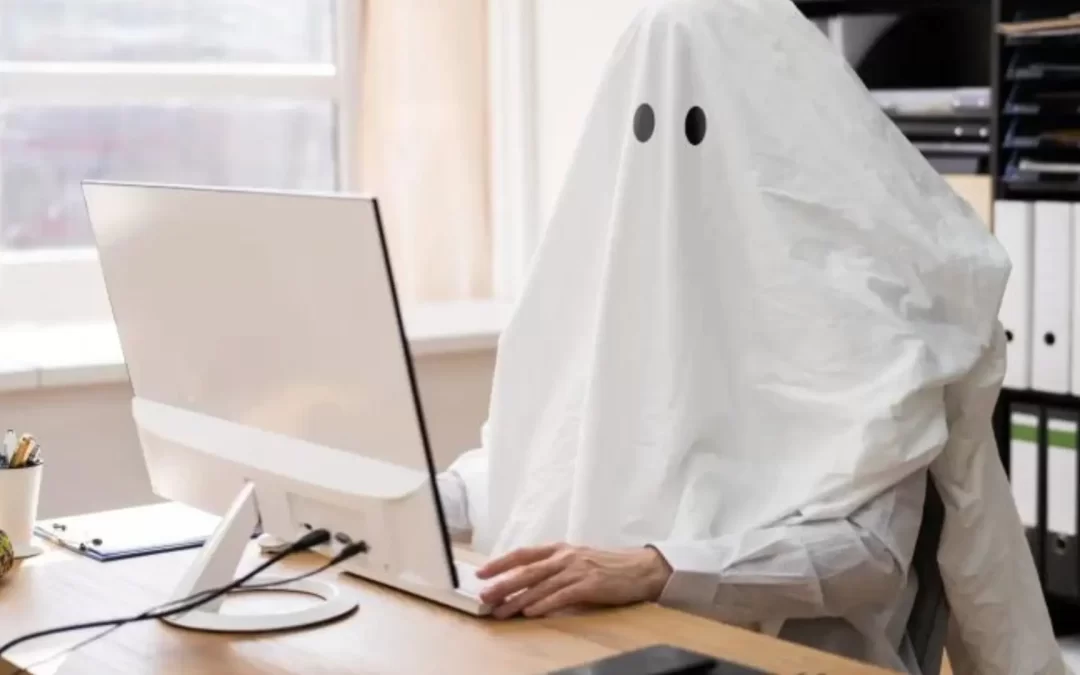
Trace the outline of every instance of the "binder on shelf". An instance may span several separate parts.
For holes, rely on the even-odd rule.
[[[1007,367],[1003,386],[1014,389],[1026,389],[1031,387],[1032,340],[1033,256],[1033,205],[1027,202],[1001,200],[994,204],[994,232],[1012,262],[1012,270],[1002,299],[999,317],[1006,332],[1007,342]]]
[[[1038,542],[1039,472],[1038,447],[1038,429],[1039,423],[1038,408],[1034,406],[1015,404],[1010,407],[1009,476],[1012,493],[1033,555],[1035,555]]]
[[[1079,475],[1077,460],[1077,440],[1080,415],[1076,411],[1050,410],[1047,418],[1046,509],[1047,534],[1044,555],[1046,590],[1063,598],[1080,599],[1080,556],[1078,552],[1077,525],[1077,482]]]
[[[1031,387],[1037,390],[1056,393],[1069,393],[1071,388],[1071,366],[1070,362],[1072,323],[1072,259],[1073,255],[1072,208],[1070,203],[1041,201],[1034,204],[1034,255],[1032,331],[1032,368]]]
[[[1072,275],[1072,316],[1071,383],[1071,394],[1080,395],[1080,236],[1075,232],[1075,228],[1080,226],[1080,204],[1075,203],[1071,205],[1073,234]]]

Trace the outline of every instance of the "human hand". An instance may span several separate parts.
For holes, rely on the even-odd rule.
[[[672,573],[670,566],[658,551],[649,547],[615,551],[602,550],[565,544],[518,549],[486,564],[476,574],[482,581],[504,576],[481,592],[481,600],[493,608],[493,616],[501,619],[520,614],[530,617],[544,616],[569,607],[588,604],[614,606],[654,600],[659,597]]]

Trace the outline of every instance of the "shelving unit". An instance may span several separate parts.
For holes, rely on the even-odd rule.
[[[859,14],[872,14],[889,13],[910,11],[918,9],[937,9],[953,6],[961,7],[973,5],[973,0],[796,0],[796,4],[807,18],[818,18],[846,14],[850,15]]]
[[[990,53],[991,11],[987,0],[796,0],[797,7],[827,33],[898,127],[941,173],[948,175],[989,175],[990,118],[988,58]]]
[[[1055,164],[1080,164],[1080,137],[1068,138],[1054,132],[1080,126],[1080,36],[1007,36],[995,34],[994,39],[992,96],[993,100],[991,167],[995,178],[994,199],[1068,201],[1080,201],[1080,174],[1051,171]],[[1059,16],[1080,10],[1078,0],[994,0],[993,8],[995,23]]]
[[[1027,36],[1006,36],[994,31],[992,59],[992,121],[991,168],[994,200],[1080,202],[1080,173],[1050,170],[1056,165],[1080,164],[1080,136],[1070,140],[1061,131],[1080,128],[1080,36],[1061,35]],[[1010,467],[1011,410],[1024,405],[1038,415],[1037,523],[1029,538],[1057,633],[1070,635],[1080,631],[1080,592],[1068,597],[1047,589],[1047,568],[1061,563],[1051,558],[1061,553],[1064,545],[1047,528],[1048,417],[1062,412],[1080,416],[1080,397],[1032,390],[1005,389],[999,398],[994,423],[995,433],[1005,466]],[[1080,0],[992,0],[993,24],[1062,16],[1080,11]],[[1076,508],[1080,523],[1080,502]]]
[[[954,19],[963,12],[973,21],[970,41],[951,45],[954,50],[971,50],[985,27],[990,66],[990,107],[959,114],[906,116],[883,105],[909,138],[918,145],[922,128],[928,129],[927,136],[937,131],[933,126],[944,122],[957,125],[957,138],[971,133],[982,134],[989,123],[989,134],[981,151],[990,150],[980,161],[978,173],[989,172],[993,200],[1080,202],[1080,173],[1069,167],[1080,164],[1080,135],[1063,132],[1080,129],[1080,35],[1005,35],[998,33],[998,24],[1063,16],[1080,12],[1080,0],[990,0],[989,6],[984,0],[795,0],[800,10],[809,18],[818,20],[844,16],[920,13]],[[1080,633],[1080,563],[1071,593],[1061,594],[1047,588],[1047,568],[1054,570],[1051,578],[1061,579],[1062,546],[1077,547],[1080,537],[1068,543],[1047,530],[1048,447],[1052,420],[1063,414],[1080,418],[1080,396],[1026,390],[1004,389],[994,415],[994,430],[1005,466],[1010,467],[1010,442],[1013,434],[1011,414],[1017,405],[1038,417],[1037,502],[1037,527],[1027,533],[1056,630],[1060,635]],[[925,73],[936,66],[914,61],[908,66]],[[936,64],[947,64],[949,51],[934,56]],[[1077,499],[1077,520],[1080,524],[1080,503]],[[979,152],[972,144],[967,152]],[[1080,462],[1076,479],[1080,486]]]
[[[978,0],[795,0],[800,9],[808,18],[821,19],[844,15],[899,14],[910,12],[934,12],[939,16],[953,15],[952,10],[963,9],[982,22],[988,18],[973,8],[986,7],[989,12],[986,45],[990,59],[989,161],[980,165],[990,174],[993,200],[1080,202],[1080,172],[1071,171],[1069,165],[1080,165],[1080,136],[1062,133],[1080,127],[1080,35],[1004,36],[996,28],[1002,23],[1064,16],[1080,11],[1080,0],[992,0],[989,6]],[[1062,539],[1047,531],[1047,484],[1049,421],[1061,414],[1080,416],[1080,396],[1025,390],[1005,389],[1001,394],[994,419],[994,429],[1006,468],[1010,466],[1011,414],[1016,405],[1038,416],[1038,526],[1029,532],[1029,541],[1058,634],[1080,633],[1080,564],[1073,593],[1060,594],[1047,589],[1047,568],[1052,568],[1060,579]],[[912,129],[942,121],[925,117],[906,120],[900,115],[892,114],[898,124],[910,123]],[[975,125],[987,118],[976,113],[967,118],[957,115],[947,118],[954,123]],[[917,143],[917,131],[905,131]],[[1080,503],[1078,499],[1076,520],[1080,523]]]

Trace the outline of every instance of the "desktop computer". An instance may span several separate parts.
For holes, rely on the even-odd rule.
[[[177,599],[231,582],[255,528],[288,541],[308,529],[323,528],[336,535],[319,553],[331,557],[349,542],[365,541],[368,551],[345,564],[348,572],[479,616],[489,611],[477,597],[474,569],[454,559],[436,485],[434,464],[376,199],[358,196],[86,181],[82,189],[134,394],[132,411],[153,489],[159,495],[224,517],[176,589]],[[297,612],[258,616],[221,613],[219,602],[170,620],[190,628],[234,632],[271,630],[319,623],[352,611],[356,604],[324,581],[306,580],[286,589],[321,596],[325,601]]]

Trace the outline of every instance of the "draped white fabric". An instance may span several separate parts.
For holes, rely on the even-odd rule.
[[[684,0],[650,5],[631,26],[610,62],[517,311],[501,339],[483,459],[487,464],[483,516],[474,518],[476,547],[492,554],[549,540],[611,547],[717,539],[764,528],[848,517],[864,504],[932,464],[948,507],[942,569],[963,637],[982,673],[1062,672],[1043,604],[1015,595],[1039,590],[1015,516],[994,523],[986,513],[1016,515],[989,432],[989,412],[971,420],[964,407],[1001,383],[992,379],[1003,356],[992,348],[1009,261],[983,223],[892,125],[824,37],[786,0]],[[1009,544],[994,556],[964,555],[967,543]],[[973,615],[978,606],[997,608],[1008,623],[992,626]],[[1009,588],[990,591],[979,584],[1005,583],[1005,572],[1018,577]]]

